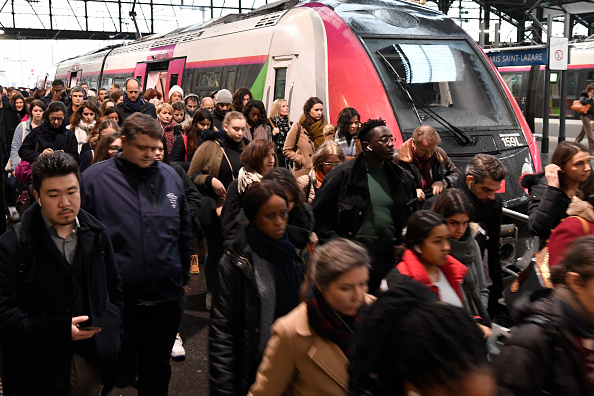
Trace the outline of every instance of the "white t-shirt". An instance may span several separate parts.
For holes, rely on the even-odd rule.
[[[442,271],[438,268],[439,277],[439,281],[432,283],[438,288],[441,301],[451,305],[459,307],[463,307],[463,303],[453,288],[449,283]]]

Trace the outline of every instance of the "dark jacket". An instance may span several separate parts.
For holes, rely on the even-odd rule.
[[[2,167],[5,167],[10,157],[10,150],[15,130],[22,120],[15,108],[10,102],[6,96],[1,96],[2,104],[2,108],[0,111],[2,114],[0,117],[0,134],[2,149],[0,153],[2,156]]]
[[[594,118],[594,98],[590,98],[588,95],[587,91],[582,91],[579,98],[580,102],[582,105],[586,105],[590,104],[590,107],[586,115],[590,117],[590,118]]]
[[[127,117],[136,112],[134,109],[124,102],[119,102],[115,107],[117,112],[119,116],[120,122],[122,126]],[[138,112],[144,114],[148,114],[156,119],[157,117],[156,110],[155,106],[151,103],[141,98],[142,103],[140,108]]]
[[[369,191],[365,159],[362,153],[353,160],[345,162],[327,174],[322,185],[318,190],[312,205],[316,221],[316,230],[319,240],[323,243],[337,237],[343,237],[351,239],[356,235],[362,223],[364,215],[369,203]],[[399,166],[390,161],[385,161],[384,166],[390,186],[395,205],[392,214],[398,244],[400,235],[410,214],[418,207],[414,183],[412,176]]]
[[[187,200],[188,200],[189,210],[193,221],[192,225],[194,234],[199,242],[204,239],[200,222],[199,217],[200,210],[204,196],[199,191],[184,169],[178,163],[170,163],[169,165],[174,169],[182,180],[183,185]]]
[[[55,151],[62,150],[78,161],[79,156],[78,151],[78,142],[73,131],[66,129],[66,121],[59,129],[60,131],[53,138],[49,125],[44,123],[38,127],[34,128],[26,137],[19,150],[19,156],[21,159],[31,163],[35,162],[39,156],[45,149],[50,148]]]
[[[192,158],[187,156],[187,140],[184,139],[185,135],[182,133],[177,133],[177,128],[174,133],[176,133],[175,138],[169,158],[170,162],[176,162],[187,172]]]
[[[493,283],[489,290],[489,296],[490,306],[501,297],[503,286],[503,281],[501,273],[500,254],[500,239],[502,216],[502,199],[499,194],[495,194],[495,199],[487,203],[480,202],[476,197],[468,188],[465,179],[461,177],[455,183],[454,187],[461,190],[472,204],[475,211],[475,220],[479,225],[480,229],[475,238],[478,242],[481,253],[484,259],[484,251],[488,250],[488,262],[489,276]]]
[[[155,161],[150,167],[142,169],[117,155],[114,158],[94,164],[83,173],[82,185],[83,189],[82,206],[104,223],[114,244],[119,269],[123,284],[125,302],[134,305],[152,305],[176,300],[182,297],[184,285],[188,283],[191,251],[191,219],[183,184],[176,172],[168,165]]]
[[[498,384],[500,396],[535,396],[546,395],[581,396],[588,395],[585,379],[585,367],[576,338],[572,335],[559,301],[552,296],[529,306],[525,306],[523,314],[525,322],[512,333],[512,337],[507,341],[500,354],[493,362]],[[529,318],[534,319],[543,325],[525,321]]]
[[[233,242],[227,246],[219,264],[210,322],[209,345],[210,367],[210,396],[226,395],[233,396],[247,394],[250,387],[255,380],[257,370],[262,357],[259,351],[261,300],[258,289],[254,268],[266,261],[256,253],[247,242],[246,229],[242,228]]]
[[[212,113],[213,117],[214,125],[217,131],[223,131],[223,125],[222,125],[225,115],[225,114],[220,113],[218,109],[215,104],[215,108]]]
[[[528,190],[529,194],[528,209],[529,220],[528,221],[528,228],[532,234],[539,237],[541,250],[545,246],[551,232],[563,219],[567,217],[567,212],[571,199],[561,189],[554,187],[548,185],[543,171],[536,174],[524,176],[521,181],[521,185]]]
[[[5,394],[40,395],[69,395],[71,360],[75,344],[71,338],[71,320],[75,313],[72,267],[64,258],[46,230],[39,205],[35,202],[23,215],[21,223],[21,247],[30,246],[30,261],[20,276],[19,269],[18,241],[14,228],[0,237],[0,323],[2,346]],[[82,263],[87,312],[91,323],[107,327],[90,339],[90,344],[99,360],[102,377],[107,380],[115,366],[120,344],[122,299],[121,285],[112,245],[104,226],[85,211],[79,210],[78,219],[80,224],[77,251]]]
[[[434,154],[434,158],[435,158],[431,172],[433,182],[445,180],[449,189],[461,175],[459,170],[449,158],[445,151],[439,147],[437,147]],[[420,171],[413,160],[413,150],[410,143],[411,143],[412,139],[408,139],[394,154],[394,161],[411,174],[414,179],[416,188],[421,190],[423,179]],[[431,191],[430,189],[425,192]]]

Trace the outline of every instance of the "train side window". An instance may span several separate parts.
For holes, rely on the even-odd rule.
[[[192,86],[193,72],[192,70],[185,70],[183,76],[182,88],[186,94],[186,95],[193,92]]]
[[[227,72],[226,81],[226,89],[230,91],[230,92],[234,92],[235,91],[235,87],[236,71],[229,71]]]
[[[287,68],[279,68],[275,70],[275,79],[274,98],[275,100],[279,98],[283,99],[285,98],[285,94],[287,75]]]
[[[220,85],[220,77],[221,73],[219,72],[207,72],[202,74],[200,82],[200,87],[204,87],[206,86],[213,87],[217,87],[217,89]]]
[[[171,74],[170,79],[170,87],[175,86],[173,85],[178,85],[178,79],[179,75],[177,74]]]

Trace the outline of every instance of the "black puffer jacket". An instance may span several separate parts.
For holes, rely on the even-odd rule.
[[[370,196],[367,177],[365,154],[361,154],[355,159],[344,163],[326,175],[324,182],[317,192],[312,205],[316,221],[316,229],[320,242],[324,243],[336,237],[341,237],[352,239],[357,233],[363,221],[365,211],[369,205]],[[383,166],[388,178],[393,199],[395,204],[392,213],[393,221],[396,233],[395,237],[400,236],[410,214],[418,208],[414,181],[411,175],[402,168],[391,161],[386,161]],[[400,244],[397,239],[396,244]]]
[[[561,303],[555,296],[553,291],[553,295],[530,306],[526,305],[523,310],[524,322],[513,334],[504,347],[494,363],[494,367],[499,388],[499,396],[536,396],[545,395],[584,396],[589,394],[585,382],[585,369],[577,340],[570,332],[570,327],[565,317]]]
[[[545,246],[552,230],[567,216],[566,212],[571,200],[561,189],[554,187],[548,185],[543,171],[536,174],[524,176],[521,181],[522,187],[528,189],[529,194],[528,213],[529,217],[528,224],[528,228],[532,234],[539,237],[540,241],[540,250]]]
[[[242,227],[233,243],[227,246],[219,264],[217,278],[216,291],[213,295],[213,303],[211,314],[209,340],[210,374],[210,396],[222,395],[233,396],[247,394],[250,387],[255,380],[257,370],[262,357],[259,351],[260,327],[261,320],[260,316],[262,303],[257,284],[254,267],[263,265],[264,258],[260,257],[250,246],[247,240],[246,229]]]
[[[11,146],[15,130],[21,122],[21,118],[18,113],[15,106],[12,105],[6,96],[0,94],[0,98],[2,106],[3,117],[4,119],[2,124],[0,124],[0,137],[2,146],[2,150],[0,153],[2,156],[2,166],[5,167],[10,157]]]

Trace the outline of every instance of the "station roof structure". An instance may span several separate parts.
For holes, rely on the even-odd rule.
[[[9,39],[75,39],[132,40],[138,37],[137,31],[142,36],[174,30],[183,26],[211,19],[217,19],[226,15],[252,11],[262,6],[275,4],[274,0],[0,0],[0,28],[4,33],[0,38]],[[517,42],[536,41],[542,40],[542,34],[538,26],[546,21],[547,15],[559,16],[566,14],[570,15],[572,26],[580,24],[586,27],[589,35],[594,35],[594,0],[471,0],[481,6],[481,20],[489,28],[491,13],[518,28]],[[446,13],[457,0],[425,0],[429,3],[435,3],[442,12]],[[419,2],[424,0],[409,0]]]

